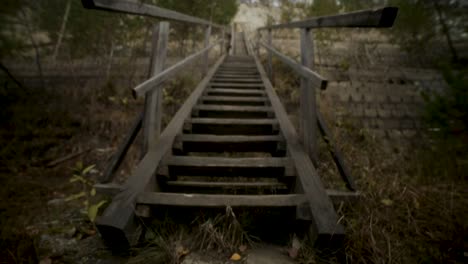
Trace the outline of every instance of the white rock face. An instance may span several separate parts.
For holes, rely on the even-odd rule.
[[[254,32],[258,28],[266,25],[269,15],[273,19],[274,23],[278,23],[280,16],[280,11],[278,7],[267,7],[262,5],[256,4],[249,5],[245,4],[241,4],[237,13],[233,20],[233,22],[238,24],[245,31],[249,33]]]

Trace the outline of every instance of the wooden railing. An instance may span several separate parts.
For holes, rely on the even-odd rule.
[[[161,134],[162,104],[162,86],[163,82],[171,78],[194,62],[202,59],[203,66],[202,72],[205,76],[208,71],[209,65],[208,57],[210,52],[215,46],[220,45],[221,55],[224,55],[225,47],[226,35],[230,28],[199,18],[151,5],[128,0],[82,0],[82,3],[85,8],[96,9],[145,16],[158,19],[162,19],[198,25],[205,28],[204,45],[203,49],[187,57],[166,69],[164,67],[167,54],[167,47],[169,39],[170,22],[166,21],[161,21],[154,24],[153,31],[151,59],[149,72],[150,74],[149,79],[138,85],[132,89],[133,97],[145,97],[145,104],[143,113],[136,118],[133,126],[114,156],[102,179],[103,183],[110,182],[123,160],[129,148],[133,143],[140,130],[143,130],[143,147],[142,152],[143,156],[153,147]],[[210,39],[212,35],[212,28],[218,29],[220,36],[218,40],[214,43],[210,43]]]
[[[203,19],[147,4],[126,0],[82,0],[83,7],[88,8],[119,12],[198,25],[205,28],[204,48],[164,70],[168,44],[170,23],[166,21],[161,21],[155,24],[153,29],[152,50],[149,79],[133,88],[132,91],[135,97],[145,97],[145,103],[143,113],[138,116],[125,140],[120,146],[103,178],[102,183],[110,182],[140,130],[143,130],[143,138],[144,138],[142,159],[116,195],[96,223],[101,235],[113,250],[126,250],[139,236],[139,225],[136,221],[134,212],[148,210],[142,205],[136,207],[136,196],[144,191],[152,191],[158,184],[150,184],[155,182],[156,169],[166,153],[170,150],[177,134],[182,128],[184,121],[188,116],[217,68],[225,58],[224,45],[228,28]],[[202,72],[205,76],[175,115],[161,134],[162,102],[162,83],[181,71],[198,59],[202,59],[203,66]],[[221,45],[221,54],[211,69],[209,69],[208,54],[216,45]],[[213,28],[219,29],[221,33],[219,40],[214,43],[210,43]],[[112,189],[112,185],[103,185],[104,189],[108,188]]]
[[[259,28],[257,32],[257,40],[255,46],[255,51],[258,58],[259,56],[261,47],[265,48],[267,52],[266,68],[268,77],[272,80],[273,76],[272,63],[272,55],[276,56],[279,60],[289,66],[295,73],[299,74],[301,78],[300,93],[300,125],[299,136],[303,144],[306,151],[313,162],[317,165],[318,153],[317,140],[318,128],[324,139],[329,145],[329,149],[341,175],[349,190],[355,190],[355,186],[349,171],[345,165],[341,154],[338,148],[334,145],[329,131],[319,111],[317,111],[316,102],[315,88],[326,89],[327,84],[327,80],[314,71],[314,49],[312,29],[317,28],[358,27],[375,28],[392,27],[399,8],[393,7],[380,8],[380,9],[360,11],[337,15],[318,17],[284,24],[280,24]],[[301,61],[299,63],[283,54],[272,46],[272,29],[296,28],[300,29],[300,55]],[[263,31],[267,32],[266,39],[266,43],[261,41]]]

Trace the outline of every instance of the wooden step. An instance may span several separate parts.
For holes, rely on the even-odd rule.
[[[230,152],[234,151],[241,152],[266,152],[274,154],[278,157],[280,152],[284,154],[285,150],[285,143],[282,137],[278,135],[247,136],[235,135],[224,136],[216,135],[190,134],[184,134],[177,136],[174,142],[174,151],[179,153],[192,152]]]
[[[245,68],[247,69],[237,68],[222,68],[218,69],[217,73],[225,73],[242,74],[259,74],[259,72],[255,69],[251,69]]]
[[[217,74],[221,73],[228,74],[254,74],[259,75],[259,73],[257,70],[253,69],[247,69],[241,70],[243,69],[223,68],[225,69],[218,69],[216,73]]]
[[[350,203],[355,202],[360,199],[362,193],[358,192],[344,191],[339,190],[327,189],[326,192],[327,194],[333,202],[338,204],[342,202],[346,202]],[[97,184],[93,186],[97,189],[97,193],[112,197],[125,190],[123,186],[113,183],[109,184]]]
[[[184,125],[184,133],[205,134],[228,135],[267,135],[278,134],[279,130],[277,119],[240,119],[228,118],[224,119],[220,118],[190,118],[192,119],[187,119]]]
[[[247,68],[252,69],[257,69],[256,64],[254,63],[237,63],[231,62],[229,63],[225,63],[220,66],[221,69],[226,68],[239,68],[243,69]]]
[[[246,194],[286,194],[290,193],[288,186],[284,183],[276,181],[277,182],[265,181],[210,181],[179,181],[169,181],[165,182],[164,187],[165,192],[182,193],[212,194],[235,194],[239,195]]]
[[[287,187],[284,183],[278,182],[232,182],[234,181],[226,182],[214,182],[192,181],[169,181],[165,183],[170,186],[192,187],[197,188],[268,188],[283,189],[287,189]]]
[[[214,75],[214,78],[250,78],[258,78],[260,75],[256,73],[249,73],[245,74],[241,73],[224,73],[220,72],[222,73],[216,73],[218,74]]]
[[[230,96],[202,96],[200,99],[201,102],[205,104],[229,105],[256,106],[264,106],[268,103],[268,99],[265,97],[252,97]]]
[[[270,118],[274,116],[273,109],[267,106],[244,106],[222,105],[202,105],[204,104],[193,107],[192,116],[197,117],[203,117],[234,118]]]
[[[211,81],[211,83],[220,83],[218,82],[225,83],[260,83],[263,81],[259,78],[227,78],[217,77],[215,76]]]
[[[221,66],[218,70],[219,71],[257,71],[257,69],[254,65],[254,67],[244,66],[233,66],[225,67]]]
[[[247,96],[251,97],[256,96],[264,96],[266,95],[265,91],[258,89],[237,89],[217,88],[210,88],[206,90],[206,94],[209,96]]]
[[[254,176],[263,177],[279,177],[292,176],[294,175],[294,171],[291,160],[287,158],[269,157],[256,158],[258,157],[242,158],[206,157],[195,156],[170,156],[163,161],[163,166],[168,168],[168,176],[173,178],[178,176],[221,176],[225,177],[229,176],[236,177]],[[164,173],[165,169],[162,170]]]
[[[234,195],[212,194],[194,194],[172,193],[151,192],[147,192],[138,196],[137,203],[142,204],[164,206],[198,207],[224,207],[228,206],[235,207],[294,207],[306,203],[307,201],[304,195],[298,194],[276,195]]]
[[[239,83],[212,83],[212,82],[208,85],[211,87],[218,87],[237,88],[262,88],[264,87],[262,83],[247,84]]]

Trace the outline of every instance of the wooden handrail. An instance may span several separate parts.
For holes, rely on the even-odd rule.
[[[140,97],[146,94],[147,92],[160,87],[159,85],[170,77],[177,73],[181,70],[186,66],[205,54],[214,47],[222,42],[222,40],[218,40],[220,41],[214,43],[198,52],[187,57],[181,61],[170,67],[166,69],[160,73],[154,76],[142,83],[133,88],[132,91],[134,97]]]
[[[312,84],[324,90],[326,89],[328,81],[323,77],[317,73],[306,67],[298,63],[294,60],[286,56],[271,46],[263,42],[260,42],[261,47],[262,46],[273,54],[284,63],[286,64],[302,77],[306,78],[312,81]]]
[[[137,240],[139,236],[138,225],[134,214],[137,196],[144,191],[154,177],[159,163],[172,147],[174,139],[181,130],[186,119],[190,114],[194,105],[197,103],[205,88],[225,58],[223,54],[218,60],[203,79],[197,86],[163,131],[159,139],[154,146],[150,148],[123,186],[121,192],[114,197],[109,205],[96,223],[98,229],[105,241],[114,244],[109,247],[119,247],[125,250],[129,248],[133,240]]]
[[[315,28],[338,27],[374,27],[379,28],[392,27],[398,12],[398,7],[385,7],[377,9],[364,10],[335,15],[316,17],[300,21],[274,25],[260,28],[257,30],[266,30],[286,28]]]
[[[225,28],[225,26],[210,22],[210,21],[199,18],[174,11],[167,9],[162,8],[152,5],[138,2],[134,1],[124,0],[81,0],[84,7],[90,9],[96,9],[120,12],[130,14],[140,15],[154,17],[152,18],[164,19],[195,24],[211,26],[217,28]]]

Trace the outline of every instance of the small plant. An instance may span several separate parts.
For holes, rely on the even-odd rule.
[[[85,177],[95,168],[95,164],[85,167],[82,162],[77,162],[73,170],[73,174],[69,181],[72,183],[80,183],[82,187],[82,191],[72,195],[66,198],[66,202],[81,199],[83,199],[83,204],[85,208],[84,212],[88,217],[90,221],[94,223],[97,216],[98,211],[100,207],[107,203],[107,200],[101,200],[95,203],[91,203],[91,198],[96,196],[96,189],[92,186],[94,186],[94,182]]]

